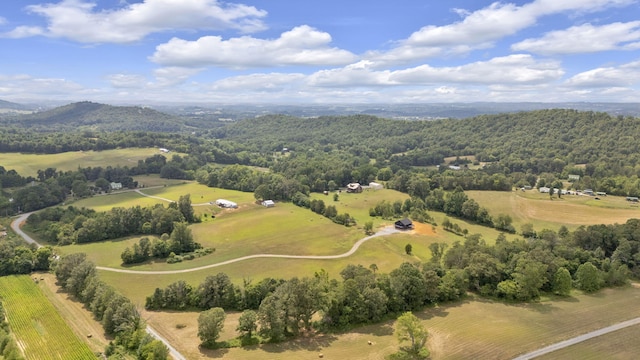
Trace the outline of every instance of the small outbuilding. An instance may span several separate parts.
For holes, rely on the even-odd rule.
[[[110,184],[110,188],[113,190],[119,190],[123,188],[123,187],[122,183],[112,182]]]
[[[216,205],[222,208],[237,208],[238,206],[236,203],[228,200],[223,199],[219,199],[215,201],[215,203]]]
[[[363,190],[362,186],[358,183],[350,183],[348,184],[347,185],[347,190],[345,190],[349,193],[361,193]]]
[[[385,187],[381,184],[376,182],[370,182],[369,184],[369,188],[375,190],[383,189]]]
[[[414,228],[413,224],[411,220],[407,218],[405,218],[395,222],[395,228],[401,230],[407,230],[412,229]]]
[[[272,200],[265,200],[261,202],[262,206],[269,208],[269,207],[273,207],[275,206],[275,202]]]

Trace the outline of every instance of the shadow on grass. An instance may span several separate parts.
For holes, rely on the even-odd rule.
[[[207,358],[223,358],[229,351],[229,349],[225,348],[214,349],[210,349],[199,346],[199,350],[201,355]]]
[[[296,338],[286,340],[280,343],[269,343],[261,345],[260,349],[269,353],[278,353],[290,351],[298,351],[303,350],[317,352],[321,351],[324,348],[329,347],[332,343],[338,339],[338,337],[332,334],[311,334],[307,336],[303,335]],[[241,348],[248,350],[255,350],[257,346],[250,346]]]

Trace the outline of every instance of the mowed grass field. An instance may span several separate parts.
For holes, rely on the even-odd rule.
[[[430,332],[428,344],[432,359],[512,359],[521,354],[607,326],[636,317],[640,311],[640,289],[630,286],[616,289],[606,289],[590,296],[575,292],[573,297],[550,299],[528,304],[508,304],[475,298],[434,308],[429,308],[415,313]],[[197,332],[197,313],[147,312],[145,316],[151,325],[176,346],[178,350],[190,359],[218,358],[239,359],[317,359],[320,352],[326,359],[383,360],[385,356],[397,351],[398,343],[393,333],[393,321],[360,327],[344,334],[330,334],[299,338],[288,342],[243,348],[223,349],[212,351],[204,351],[198,348],[198,342],[192,335]],[[636,326],[575,346],[581,352],[562,350],[548,355],[543,359],[634,359],[640,346],[634,336],[640,334],[640,327]],[[237,336],[234,330],[237,325],[237,314],[229,313],[220,340],[226,340]],[[178,329],[179,324],[185,326]]]
[[[482,206],[487,208],[494,217],[500,214],[506,214],[512,217],[514,226],[518,232],[523,224],[529,223],[533,224],[535,230],[551,229],[557,231],[560,226],[565,225],[570,231],[582,225],[625,223],[628,219],[640,217],[640,207],[626,201],[624,197],[614,196],[600,196],[598,201],[594,197],[577,195],[564,195],[559,200],[555,194],[551,201],[549,194],[541,194],[536,190],[518,191],[508,192],[482,191],[465,191],[467,195],[475,200]]]
[[[10,326],[26,359],[42,360],[47,359],[61,359],[80,360],[97,358],[89,347],[77,337],[35,283],[33,279],[27,275],[0,277],[0,293]]]
[[[56,154],[33,154],[11,153],[0,153],[0,165],[4,166],[6,170],[14,169],[22,176],[37,176],[37,171],[49,168],[54,168],[60,171],[76,170],[80,167],[86,167],[127,166],[131,167],[137,165],[138,160],[143,160],[161,152],[156,148],[127,148],[125,149],[119,149],[99,151],[82,151],[68,152]],[[164,156],[170,159],[171,154],[165,154]]]

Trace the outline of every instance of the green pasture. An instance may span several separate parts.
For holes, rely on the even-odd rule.
[[[139,188],[157,187],[161,187],[177,185],[184,184],[190,181],[185,180],[161,178],[158,174],[148,174],[144,175],[137,175],[132,177],[136,182],[137,180]]]
[[[27,275],[0,277],[0,296],[2,300],[10,327],[16,338],[18,345],[23,352],[26,359],[42,360],[47,359],[95,359],[94,355],[87,345],[78,338],[38,287],[32,278]]]
[[[157,148],[128,148],[124,149],[119,149],[99,151],[82,151],[68,152],[56,154],[33,154],[11,153],[0,153],[0,165],[5,167],[8,170],[13,169],[23,176],[37,176],[37,171],[49,168],[54,168],[60,171],[76,170],[80,167],[84,167],[129,166],[129,167],[136,166],[139,160],[143,160],[147,158],[160,153]]]
[[[156,287],[164,287],[178,280],[184,280],[196,287],[207,276],[222,272],[228,275],[235,284],[241,285],[246,278],[255,281],[268,277],[288,279],[294,277],[312,276],[316,271],[326,270],[331,278],[340,278],[339,272],[350,264],[359,264],[367,267],[372,264],[376,264],[380,272],[387,273],[396,268],[403,262],[425,262],[431,257],[427,246],[433,241],[430,237],[406,234],[396,234],[372,239],[361,245],[356,253],[346,258],[318,260],[298,259],[262,258],[245,260],[222,266],[186,273],[152,275],[119,273],[107,271],[100,271],[100,278],[112,285],[136,303],[144,303],[144,298],[152,294]],[[172,265],[160,264],[153,269],[161,269],[165,270],[178,269],[173,265],[188,265],[185,267],[195,267],[194,263],[195,260]],[[210,263],[215,263],[220,261],[215,253],[200,259],[206,259]],[[412,243],[413,254],[408,256],[403,249],[407,243]]]
[[[92,209],[101,212],[110,210],[115,207],[121,207],[126,208],[138,206],[144,207],[148,206],[152,206],[159,203],[166,204],[166,202],[161,200],[143,196],[133,191],[123,191],[125,192],[111,193],[104,195],[97,195],[92,197],[79,200],[68,204],[82,209],[82,207]]]
[[[591,196],[564,195],[559,200],[555,194],[551,200],[549,194],[542,194],[534,190],[522,191],[521,190],[509,192],[483,191],[466,191],[467,195],[477,201],[481,206],[486,207],[491,215],[495,217],[500,214],[506,214],[512,217],[514,226],[518,232],[524,223],[532,223],[535,230],[549,229],[557,231],[560,226],[564,225],[572,231],[581,225],[624,223],[631,218],[640,217],[640,208],[626,201],[624,197],[612,196],[603,196],[598,200]]]
[[[332,205],[336,207],[338,213],[348,213],[351,217],[355,218],[360,228],[366,221],[373,221],[374,228],[384,224],[392,224],[393,221],[384,220],[378,217],[373,219],[369,214],[369,209],[373,207],[381,201],[385,201],[393,203],[397,200],[404,201],[410,197],[406,194],[390,189],[380,189],[378,190],[366,189],[361,193],[349,193],[342,191],[339,195],[338,201],[333,201],[334,192],[325,195],[318,193],[311,193],[311,199],[323,200],[326,206]]]
[[[162,197],[174,201],[178,201],[180,196],[190,194],[192,204],[198,204],[209,203],[221,198],[235,202],[240,205],[246,203],[255,203],[255,198],[253,193],[209,187],[205,185],[194,182],[188,182],[179,185],[156,188],[141,189],[142,192],[149,195]]]

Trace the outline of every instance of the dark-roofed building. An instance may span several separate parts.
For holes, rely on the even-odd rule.
[[[395,222],[395,228],[397,229],[404,230],[413,229],[413,224],[411,220],[407,218],[405,218]]]

